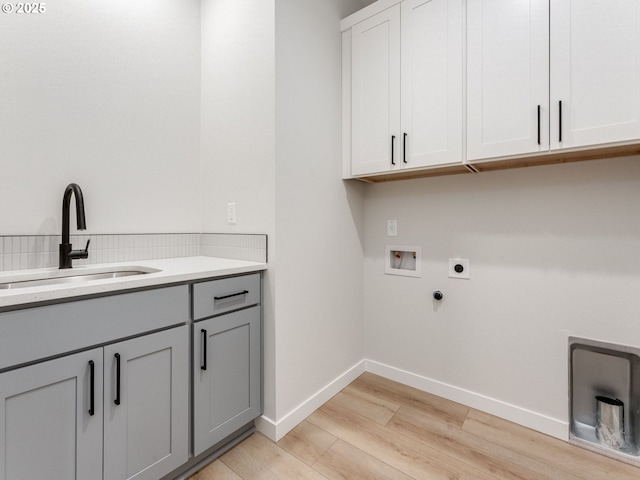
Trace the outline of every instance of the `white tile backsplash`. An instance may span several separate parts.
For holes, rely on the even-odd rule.
[[[201,245],[201,251],[202,255],[215,257],[230,258],[249,261],[263,262],[267,262],[267,235],[207,234],[202,234]]]
[[[81,265],[196,256],[200,255],[258,262],[267,262],[267,235],[245,234],[181,233],[179,234],[134,234],[112,235],[71,235],[71,241],[75,249],[83,249],[90,238],[89,258],[84,260],[74,260],[74,265]],[[54,267],[58,265],[58,253],[61,235],[35,235],[33,236],[0,236],[0,271],[37,268]]]

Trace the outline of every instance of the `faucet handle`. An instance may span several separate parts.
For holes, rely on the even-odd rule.
[[[90,240],[88,240],[84,250],[71,250],[71,245],[69,244],[65,245],[61,245],[61,253],[63,248],[65,248],[65,254],[68,258],[73,259],[84,259],[88,258],[88,251]],[[66,268],[72,268],[70,267],[63,267]]]

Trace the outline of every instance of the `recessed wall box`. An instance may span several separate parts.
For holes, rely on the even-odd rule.
[[[470,263],[468,259],[454,258],[449,258],[449,277],[451,278],[470,279]]]
[[[569,337],[569,443],[636,465],[640,467],[640,349],[634,346],[608,343],[597,340],[574,337]],[[609,416],[607,410],[616,416]]]
[[[403,246],[387,245],[385,248],[385,274],[406,276],[415,277],[422,277],[422,249],[418,246]]]

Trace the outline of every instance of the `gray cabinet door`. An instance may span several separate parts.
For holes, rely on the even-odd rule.
[[[184,326],[110,345],[105,347],[104,431],[105,480],[156,480],[188,461],[188,434],[189,326]]]
[[[102,438],[103,426],[102,393],[103,378],[102,349],[98,348],[0,374],[0,479],[94,480],[102,478]]]
[[[194,454],[198,455],[259,416],[261,412],[260,375],[261,356],[260,335],[260,307],[256,306],[193,324],[194,367]]]

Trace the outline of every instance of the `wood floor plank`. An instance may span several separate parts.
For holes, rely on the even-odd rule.
[[[337,438],[329,433],[306,421],[303,421],[278,442],[277,445],[293,455],[306,464],[311,466],[336,442]]]
[[[260,434],[253,434],[221,457],[221,461],[236,473],[244,480],[327,480],[324,476],[290,454]]]
[[[411,480],[412,478],[342,440],[337,440],[318,460],[312,467],[317,470],[330,480]]]
[[[367,372],[363,374],[350,384],[351,388],[360,389],[374,396],[399,405],[411,408],[431,418],[435,421],[442,422],[461,428],[468,412],[469,408],[465,406],[419,390]]]
[[[640,480],[640,469],[586,450],[521,426],[366,372],[276,444],[259,434],[254,434],[189,480],[332,480],[336,479],[445,480]]]
[[[594,453],[560,440],[488,414],[471,409],[462,430],[471,433],[487,441],[507,449],[519,452],[538,459],[547,464],[559,469],[570,472],[583,479],[614,480],[636,480],[640,478],[640,469],[616,460]]]
[[[541,480],[581,480],[581,477],[576,476],[518,452],[499,446],[451,426],[432,422],[430,418],[422,415],[413,410],[402,407],[389,423],[389,428],[454,458],[458,461],[466,463],[475,468],[502,480],[528,480],[532,479]]]
[[[345,405],[349,405],[349,407],[358,411],[361,415],[382,425],[386,424],[400,408],[400,405],[387,399],[381,398],[370,393],[361,388],[357,388],[352,386],[348,386],[331,399],[335,403]]]
[[[190,478],[190,480],[242,480],[242,478],[235,474],[232,470],[219,460],[216,460]]]
[[[323,429],[400,471],[418,480],[424,479],[429,480],[489,480],[491,477],[451,458],[427,446],[421,444],[359,415],[344,407],[334,404],[331,400],[307,418],[309,422]]]

